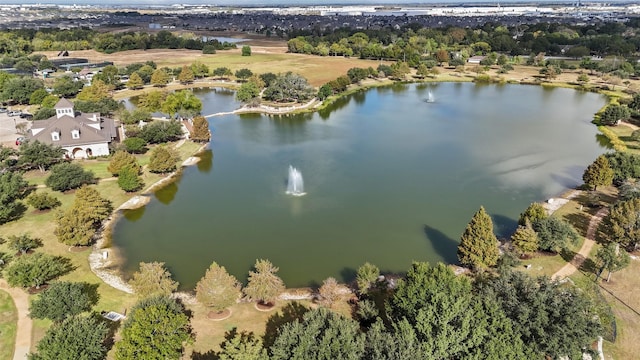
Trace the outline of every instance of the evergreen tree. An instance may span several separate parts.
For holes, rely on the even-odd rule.
[[[188,84],[193,82],[195,78],[195,76],[191,68],[184,65],[182,68],[180,73],[178,77],[178,81],[182,84]]]
[[[76,163],[65,162],[53,166],[50,174],[45,181],[45,184],[53,190],[62,192],[65,191],[78,188],[84,185],[94,183],[96,180],[93,172],[89,170],[85,170],[80,164]]]
[[[522,226],[526,226],[527,222],[532,224],[539,220],[547,218],[548,216],[547,212],[541,204],[536,202],[537,203],[531,203],[525,211],[521,213],[518,221],[518,225]]]
[[[135,156],[125,151],[119,150],[114,153],[108,166],[107,169],[113,176],[118,176],[120,172],[124,167],[128,167],[135,171],[136,175],[140,173],[141,168],[137,161]]]
[[[539,220],[532,225],[538,237],[538,248],[542,250],[555,252],[557,253],[566,248],[571,244],[577,244],[580,238],[579,234],[575,230],[571,224],[557,217],[547,217],[549,218]]]
[[[493,224],[491,219],[482,206],[474,215],[461,237],[461,242],[458,248],[458,257],[461,264],[475,269],[495,266],[499,257],[499,251],[497,245],[497,239],[493,231]]]
[[[38,238],[34,238],[27,234],[23,234],[19,235],[9,235],[7,243],[9,249],[16,252],[19,252],[23,255],[27,254],[29,250],[31,250],[42,246],[42,240]]]
[[[366,261],[365,263],[357,269],[356,280],[358,288],[360,294],[367,294],[372,286],[376,283],[380,275],[380,271],[378,267]]]
[[[597,186],[607,186],[611,185],[614,177],[614,170],[610,167],[608,159],[604,155],[600,155],[594,162],[588,166],[583,175],[583,179],[586,185],[593,188],[594,191],[597,190]]]
[[[28,196],[26,200],[27,203],[36,209],[41,210],[46,210],[54,208],[60,206],[61,204],[60,200],[47,192],[42,191],[40,192],[35,192]]]
[[[178,156],[174,150],[169,148],[161,145],[154,148],[151,153],[150,160],[148,167],[149,171],[156,173],[167,173],[176,170],[177,166]]]
[[[113,209],[112,205],[110,201],[100,196],[99,192],[95,189],[90,187],[84,186],[77,191],[72,207],[65,212],[58,213],[56,217],[56,228],[54,232],[60,242],[73,246],[85,246],[91,243],[96,232],[101,226],[103,221],[109,217]]]
[[[140,89],[144,86],[144,82],[140,76],[137,72],[135,72],[130,75],[129,79],[126,84],[126,87],[132,90],[135,90]]]
[[[139,169],[135,168],[130,165],[126,165],[120,170],[118,178],[118,186],[126,192],[132,192],[140,190],[144,185],[143,181],[139,174]]]
[[[156,69],[153,73],[150,80],[151,84],[155,87],[163,87],[167,85],[170,81],[170,78],[165,69],[161,68],[160,69]]]
[[[533,229],[530,223],[526,222],[528,223],[524,226],[519,226],[514,233],[511,238],[513,245],[519,252],[523,254],[527,254],[532,253],[538,250],[539,242],[537,234]]]
[[[263,303],[269,303],[274,302],[277,297],[285,288],[283,281],[275,274],[279,269],[267,260],[257,259],[255,265],[255,271],[250,271],[249,276],[248,283],[244,290],[245,294],[252,299],[257,300]]]
[[[178,288],[178,283],[171,278],[171,273],[164,268],[164,263],[160,262],[155,262],[147,263],[141,262],[139,271],[134,273],[129,283],[137,295],[141,298],[146,298],[160,295],[161,296],[168,296]]]
[[[69,258],[57,257],[47,254],[37,252],[31,255],[19,257],[9,263],[4,270],[4,276],[11,287],[18,287],[34,287],[38,288],[47,282],[71,270]]]
[[[608,270],[608,275],[606,281],[609,282],[612,273],[621,270],[629,265],[630,261],[629,254],[616,243],[610,243],[597,250],[596,257],[602,269],[598,275],[599,277],[603,270]]]
[[[206,307],[210,307],[216,311],[220,312],[235,304],[241,295],[241,286],[235,277],[227,273],[225,268],[213,262],[202,279],[196,284],[196,299]]]
[[[618,243],[630,251],[635,250],[640,242],[640,220],[637,213],[640,213],[640,198],[632,198],[632,199],[616,202],[610,209],[609,214],[606,215],[600,225],[600,231],[608,241]]]
[[[193,127],[192,132],[190,137],[192,141],[201,142],[208,142],[211,136],[209,128],[209,124],[206,118],[202,116],[197,116],[193,118]]]
[[[27,193],[28,184],[19,172],[12,172],[8,171],[0,174],[0,225],[19,217],[21,202],[17,200],[24,199]]]
[[[243,332],[241,333],[236,333],[235,336],[224,341],[221,345],[222,350],[217,355],[219,360],[268,360],[269,358],[267,351],[263,348],[262,341],[258,338],[254,337],[252,333],[247,333]]]
[[[92,307],[97,303],[98,299],[97,287],[87,283],[58,281],[52,283],[30,304],[29,311],[29,317],[37,319],[49,319],[55,322],[60,322],[66,318],[74,316],[84,312],[90,311]]]

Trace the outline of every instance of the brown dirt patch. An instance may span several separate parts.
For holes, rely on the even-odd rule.
[[[41,285],[39,288],[33,287],[31,287],[27,288],[27,293],[31,294],[31,295],[40,293],[41,292],[45,290],[48,286],[46,283],[45,285]]]
[[[91,249],[91,247],[89,246],[70,246],[68,250],[69,252],[76,253],[80,253]]]
[[[218,321],[224,320],[230,317],[232,313],[230,309],[225,309],[225,310],[217,312],[218,311],[211,311],[207,313],[207,318],[211,320]]]
[[[256,303],[255,304],[255,308],[259,311],[271,311],[275,309],[276,308],[274,303],[268,303],[258,302]]]

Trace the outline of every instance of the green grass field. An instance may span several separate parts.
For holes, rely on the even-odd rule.
[[[0,290],[0,360],[9,360],[13,359],[13,354],[15,342],[15,338],[17,329],[17,311],[12,299],[7,292]]]

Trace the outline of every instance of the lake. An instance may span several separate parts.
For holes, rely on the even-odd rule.
[[[184,289],[191,289],[214,260],[244,282],[256,258],[268,259],[281,269],[279,273],[288,287],[315,285],[331,275],[342,281],[353,279],[356,269],[367,260],[386,272],[406,272],[412,261],[457,262],[456,249],[460,236],[474,213],[483,205],[493,218],[496,235],[506,237],[515,229],[518,216],[532,201],[543,201],[581,183],[582,172],[604,149],[597,140],[597,128],[589,121],[606,100],[602,95],[565,89],[518,85],[478,85],[470,83],[442,83],[438,84],[402,84],[369,90],[341,99],[330,110],[297,116],[229,115],[209,119],[213,135],[209,150],[197,166],[186,168],[180,180],[159,191],[145,208],[125,212],[114,228],[113,243],[125,257],[124,273],[135,271],[141,261],[164,261]],[[230,90],[195,90],[204,103],[203,114],[231,111],[239,106]],[[296,166],[303,178],[306,195],[298,197],[285,194],[289,165]],[[431,92],[434,102],[426,102]]]

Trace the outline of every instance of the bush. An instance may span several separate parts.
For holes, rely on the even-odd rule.
[[[158,146],[152,150],[150,161],[148,165],[149,172],[158,173],[167,173],[175,170],[177,166],[177,162],[179,158],[176,152],[172,149],[168,148],[165,146]]]
[[[129,137],[123,141],[124,146],[126,151],[130,153],[134,153],[137,154],[141,153],[145,153],[147,149],[146,148],[147,143],[144,139],[137,137]]]
[[[84,170],[81,165],[78,164],[65,162],[60,164],[55,165],[52,167],[50,176],[46,179],[45,184],[52,189],[56,191],[64,191],[78,188],[86,184],[91,184],[95,182],[95,177],[93,172]]]
[[[242,47],[241,54],[243,56],[251,56],[252,50],[251,52],[251,47],[247,45],[245,45]]]
[[[117,151],[112,157],[107,169],[114,176],[118,176],[123,168],[128,167],[132,170],[135,170],[135,174],[138,175],[141,169],[135,157],[131,154],[125,151]]]
[[[204,45],[202,51],[203,54],[214,54],[216,53],[216,49],[214,45]]]
[[[149,124],[145,125],[139,135],[143,139],[149,143],[154,144],[177,140],[183,134],[182,130],[182,126],[177,120],[172,120],[170,121],[155,121]]]
[[[32,194],[27,198],[26,202],[33,207],[38,210],[45,210],[54,208],[60,206],[61,204],[60,200],[46,192],[37,192]]]

